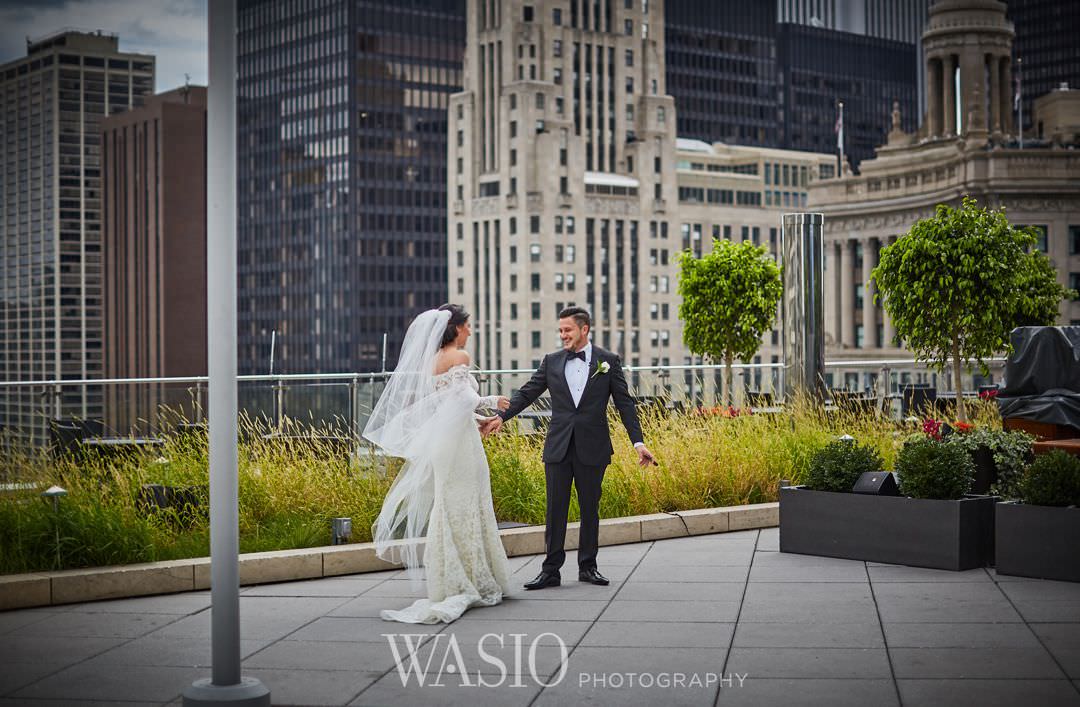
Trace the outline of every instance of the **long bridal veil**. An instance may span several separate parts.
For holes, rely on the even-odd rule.
[[[393,456],[405,458],[405,463],[388,492],[372,530],[376,553],[380,558],[415,570],[422,562],[420,542],[425,534],[434,499],[434,461],[450,435],[458,434],[451,415],[445,414],[449,396],[436,390],[434,370],[435,358],[451,313],[444,310],[429,310],[420,314],[407,329],[397,365],[376,405],[362,435]]]

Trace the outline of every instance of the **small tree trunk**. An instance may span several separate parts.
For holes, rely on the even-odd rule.
[[[962,393],[962,369],[959,351],[959,337],[955,333],[953,337],[952,353],[953,365],[954,387],[956,393],[957,405],[957,417],[959,421],[964,422],[968,421],[965,404]]]
[[[732,368],[733,360],[733,354],[730,352],[725,352],[725,365],[726,369],[725,373],[726,403],[729,407],[733,405],[734,398],[733,383],[733,372]]]

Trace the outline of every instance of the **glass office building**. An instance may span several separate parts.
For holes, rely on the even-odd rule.
[[[1016,76],[1016,60],[1022,58],[1021,71],[1024,131],[1038,132],[1033,124],[1033,105],[1035,99],[1059,87],[1063,83],[1074,89],[1080,87],[1080,2],[1056,0],[1007,0],[1007,16],[1013,22],[1016,34],[1013,46],[1013,75]]]
[[[274,373],[367,372],[382,366],[383,336],[387,334],[387,366],[392,368],[406,326],[418,312],[446,302],[446,118],[450,95],[460,90],[465,30],[465,0],[241,0],[238,19],[238,260],[240,373],[269,373],[273,338]]]
[[[66,31],[27,43],[27,56],[0,66],[0,381],[100,379],[103,375],[102,327],[101,119],[139,104],[154,88],[155,57],[119,52],[117,36]],[[40,440],[45,436],[49,416],[100,418],[103,395],[99,386],[68,386],[59,399],[36,388],[8,388],[0,398],[0,425],[23,439]]]

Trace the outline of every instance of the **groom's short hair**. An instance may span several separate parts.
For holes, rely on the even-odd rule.
[[[589,312],[584,308],[575,306],[571,306],[560,311],[559,315],[559,319],[568,318],[573,318],[579,327],[591,326],[591,317]]]

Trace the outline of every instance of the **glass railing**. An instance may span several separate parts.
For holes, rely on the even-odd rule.
[[[79,428],[76,434],[107,440],[134,439],[152,440],[172,431],[206,423],[207,377],[0,382],[0,444],[40,446],[55,440],[58,426]],[[337,374],[287,374],[240,376],[237,383],[240,414],[252,423],[245,428],[263,430],[265,434],[295,435],[303,432],[360,441],[360,434],[390,373],[345,373]],[[826,384],[829,401],[876,399],[878,407],[899,416],[902,411],[901,392],[907,385],[933,388],[938,398],[953,396],[949,374],[942,375],[910,359],[837,361],[826,362]],[[629,390],[640,404],[682,410],[721,405],[725,368],[708,364],[626,367]],[[739,407],[772,408],[781,400],[782,363],[734,364],[733,369],[734,404]],[[510,394],[529,379],[533,369],[481,370],[476,372],[482,395]],[[988,377],[965,373],[965,395],[977,395],[979,389],[1001,379],[1004,359],[993,359]],[[546,395],[522,416],[526,426],[539,424],[549,406]]]

